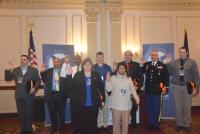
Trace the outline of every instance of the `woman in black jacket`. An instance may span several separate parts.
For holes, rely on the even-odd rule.
[[[82,63],[82,71],[75,74],[73,78],[73,84],[71,93],[72,97],[72,99],[78,106],[78,114],[79,118],[80,134],[98,134],[97,125],[97,120],[99,106],[100,107],[104,106],[105,91],[102,80],[97,72],[92,71],[92,66],[93,66],[92,62],[90,58],[86,58]]]

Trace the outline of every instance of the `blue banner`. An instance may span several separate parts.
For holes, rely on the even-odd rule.
[[[147,61],[151,61],[150,56],[152,49],[156,49],[158,50],[159,58],[160,61],[165,62],[166,58],[166,55],[169,54],[170,54],[173,59],[174,59],[174,44],[172,43],[165,43],[161,44],[143,44],[143,58]],[[175,118],[175,108],[174,99],[172,94],[172,90],[173,90],[171,85],[173,84],[170,84],[169,90],[168,94],[163,96],[162,112],[161,115],[162,118]]]
[[[74,59],[74,46],[72,45],[65,45],[49,44],[44,44],[42,45],[43,55],[43,63],[45,63],[47,67],[48,68],[52,68],[53,66],[53,57],[59,57],[61,59],[62,63],[64,62],[64,58],[66,54],[69,54],[71,59],[70,58],[71,64],[72,66]],[[71,122],[71,115],[70,104],[70,100],[68,100],[70,99],[66,100],[66,104],[65,117],[65,123],[67,123]],[[45,125],[47,126],[51,125],[51,123],[49,113],[46,102],[45,103]],[[46,90],[45,88],[44,86],[44,90]]]

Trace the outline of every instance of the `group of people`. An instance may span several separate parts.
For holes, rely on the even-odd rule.
[[[140,95],[142,91],[143,83],[145,80],[144,90],[148,119],[149,129],[154,130],[160,130],[160,113],[162,97],[163,95],[167,94],[169,86],[169,76],[172,76],[173,93],[175,102],[177,131],[184,131],[189,132],[191,128],[191,113],[192,95],[197,95],[200,82],[199,74],[196,62],[188,57],[188,52],[183,46],[179,50],[180,57],[172,62],[170,55],[167,56],[166,63],[159,61],[158,51],[153,49],[150,56],[152,61],[145,62],[142,59],[140,63],[132,61],[132,52],[128,50],[124,52],[124,61],[118,63],[114,62],[112,69],[108,64],[104,63],[104,52],[96,52],[96,64],[94,64],[90,58],[87,58],[82,61],[82,57],[77,54],[74,58],[74,65],[70,65],[70,56],[66,54],[63,65],[58,57],[53,57],[53,67],[48,69],[44,64],[41,66],[40,77],[37,69],[28,66],[29,58],[26,54],[21,56],[21,65],[16,68],[9,64],[5,71],[5,80],[14,80],[16,85],[15,95],[18,115],[19,114],[21,129],[22,134],[32,134],[32,114],[35,94],[39,88],[41,81],[44,83],[44,93],[50,115],[51,123],[51,132],[54,133],[59,129],[60,132],[64,132],[65,113],[66,99],[70,97],[71,115],[73,132],[83,134],[99,134],[98,128],[103,128],[107,134],[108,132],[108,110],[112,109],[113,127],[113,134],[128,134],[129,119],[131,116],[131,125],[133,129],[136,127],[136,116],[137,108],[140,104]],[[109,103],[109,97],[110,99],[110,106]]]

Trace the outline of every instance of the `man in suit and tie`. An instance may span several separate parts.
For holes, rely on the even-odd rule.
[[[8,81],[14,80],[15,82],[16,89],[15,91],[15,95],[17,110],[20,119],[21,133],[22,134],[32,134],[32,114],[34,103],[34,96],[39,87],[41,82],[40,79],[39,75],[38,70],[29,66],[28,67],[29,61],[29,57],[26,55],[21,55],[21,66],[17,67],[13,69],[12,64],[8,65],[5,71],[5,80]]]
[[[139,84],[135,85],[136,90],[138,94],[141,92],[141,88],[143,84],[143,80],[144,80],[141,68],[140,69],[140,64],[136,62],[132,61],[133,54],[132,53],[130,50],[128,50],[124,52],[124,61],[121,62],[121,63],[126,65],[128,75],[127,73],[127,75],[131,77],[132,80],[137,82]],[[133,130],[134,130],[137,124],[136,123],[136,116],[137,106],[134,102],[131,110],[131,123]]]
[[[72,78],[75,74],[76,73],[81,71],[81,67],[82,57],[79,55],[75,55],[74,60],[74,64],[75,64],[72,68],[73,72],[72,73]]]
[[[71,99],[70,102],[71,112],[72,126],[73,132],[74,134],[78,133],[79,129],[80,129],[79,126],[79,119],[77,115],[78,109],[77,111],[78,107],[77,104],[73,101],[72,97],[69,98]],[[81,65],[82,59],[80,55],[75,55],[74,60],[74,64],[75,64],[72,68],[72,76],[73,78],[76,73],[81,71]]]
[[[66,73],[66,76],[67,77],[61,79],[60,74],[61,70],[60,66],[61,62],[60,58],[54,57],[53,59],[53,63],[54,67],[49,69],[46,69],[45,65],[43,63],[41,70],[41,78],[45,85],[45,100],[47,103],[48,109],[50,114],[51,124],[51,131],[52,133],[56,133],[57,129],[59,128],[61,133],[64,133],[64,128],[65,114],[66,94],[65,94],[68,89],[68,82],[67,80],[70,76],[67,75],[69,73]],[[57,120],[57,115],[59,115],[59,119],[58,118]],[[59,120],[59,126],[58,124],[58,120]]]

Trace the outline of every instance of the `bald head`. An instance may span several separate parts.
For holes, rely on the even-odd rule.
[[[80,66],[82,61],[82,57],[79,55],[75,55],[74,60],[75,65]]]

